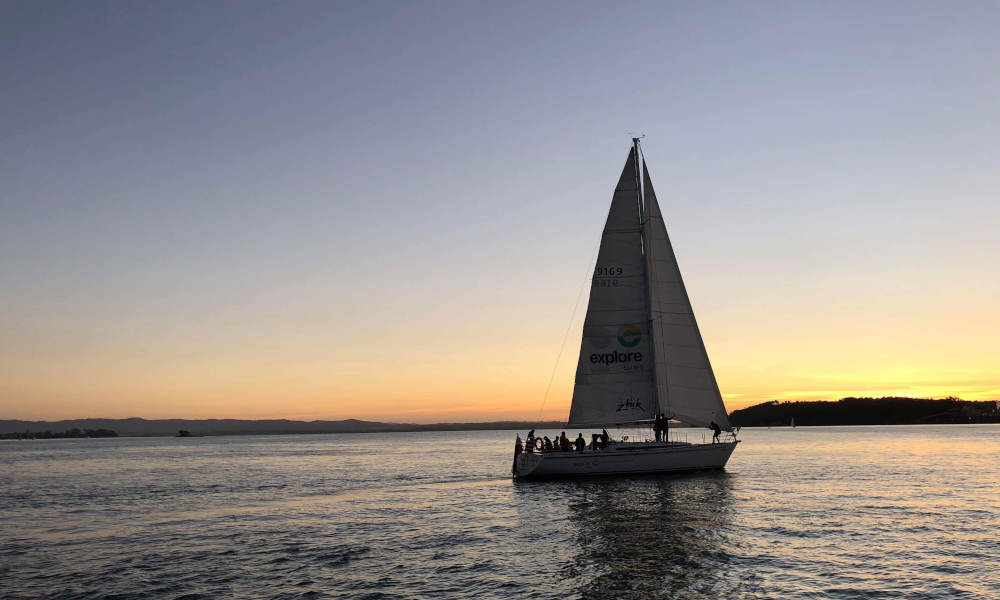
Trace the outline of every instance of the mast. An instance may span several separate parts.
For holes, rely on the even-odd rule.
[[[655,408],[654,419],[658,417],[662,409],[659,400],[659,387],[657,383],[657,376],[655,354],[656,342],[653,334],[652,295],[652,273],[651,267],[653,263],[649,256],[650,246],[647,239],[646,226],[648,219],[647,210],[644,200],[641,170],[643,164],[639,142],[640,138],[632,138],[634,151],[636,192],[641,244],[644,258],[643,263],[644,281],[646,288],[645,300],[646,308],[646,323],[649,334],[650,349],[654,359],[651,363],[652,394],[651,401]]]

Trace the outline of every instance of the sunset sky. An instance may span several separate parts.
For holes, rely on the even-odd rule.
[[[767,400],[834,399],[854,394],[1000,399],[1000,4],[983,2],[747,3],[435,2],[4,3],[0,20],[0,418],[53,419],[80,417],[366,419],[423,422],[567,417],[586,296],[594,253],[632,133],[642,134],[649,168],[721,389],[730,410]],[[544,397],[565,334],[567,340],[548,397]]]

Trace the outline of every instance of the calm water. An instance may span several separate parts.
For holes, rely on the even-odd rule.
[[[496,432],[0,442],[0,594],[5,598],[858,598],[1000,598],[1000,425],[770,429],[747,430],[726,471],[687,475],[513,483],[509,477],[513,433]]]

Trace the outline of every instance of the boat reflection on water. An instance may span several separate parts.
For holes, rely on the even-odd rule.
[[[568,539],[574,547],[560,575],[574,584],[576,593],[583,598],[708,598],[731,597],[742,593],[738,575],[725,569],[732,558],[727,543],[733,500],[730,475],[723,471],[707,471],[681,475],[655,475],[624,478],[604,478],[525,484],[524,493],[563,496],[568,502],[567,522],[571,525]]]

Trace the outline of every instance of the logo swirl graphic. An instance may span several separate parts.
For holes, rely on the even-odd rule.
[[[637,346],[641,340],[641,333],[638,327],[631,324],[623,325],[617,338],[618,341],[623,347],[630,348]]]

